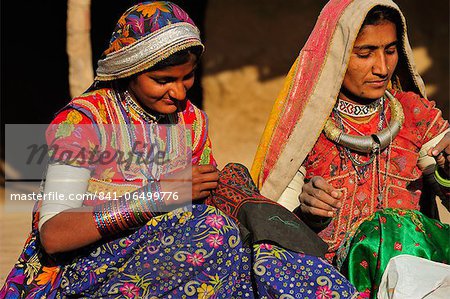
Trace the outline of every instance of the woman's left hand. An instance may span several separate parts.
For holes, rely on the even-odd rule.
[[[428,155],[433,157],[436,161],[437,165],[442,169],[448,178],[450,177],[450,132],[447,132],[441,140],[432,148],[428,151]]]
[[[195,200],[206,198],[210,195],[211,190],[215,189],[218,185],[219,173],[216,167],[212,165],[192,165],[192,199]]]
[[[188,167],[181,171],[169,174],[160,179],[161,191],[176,195],[177,196],[171,196],[166,200],[165,204],[172,207],[185,205],[197,200],[203,199],[209,196],[211,191],[218,186],[219,173],[216,167],[212,165],[192,165],[192,168]]]

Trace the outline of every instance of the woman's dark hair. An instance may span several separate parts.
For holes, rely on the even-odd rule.
[[[401,24],[401,18],[398,12],[394,9],[389,7],[383,6],[376,6],[370,10],[367,15],[364,21],[363,26],[366,25],[377,25],[383,22],[384,21],[389,21],[396,24]]]
[[[397,10],[390,7],[384,6],[376,6],[369,11],[361,27],[360,32],[364,26],[369,25],[378,25],[386,21],[394,23],[396,25],[397,35],[398,39],[402,38],[403,28],[402,20],[400,15]]]
[[[174,53],[167,58],[159,62],[153,66],[148,70],[146,71],[153,71],[162,69],[167,67],[180,65],[185,63],[188,62],[191,57],[191,55],[194,55],[197,62],[202,53],[202,49],[203,50],[201,46],[195,46]]]

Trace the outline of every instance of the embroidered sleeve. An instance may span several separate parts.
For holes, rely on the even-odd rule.
[[[217,164],[213,156],[210,138],[208,132],[208,119],[206,113],[200,110],[201,116],[199,119],[198,128],[195,129],[196,133],[195,134],[200,136],[198,143],[195,146],[193,150],[193,155],[192,159],[194,164],[198,164],[202,165],[211,164],[217,167]]]
[[[425,104],[426,107],[428,107],[430,124],[423,135],[423,139],[422,142],[425,143],[429,141],[435,137],[449,128],[449,122],[442,117],[442,113],[435,105],[435,101],[429,101],[425,99],[421,99]]]
[[[217,164],[213,156],[212,152],[211,143],[208,132],[208,118],[205,112],[192,105],[189,101],[186,110],[183,114],[184,119],[186,124],[191,125],[192,135],[192,164],[196,165],[199,164],[201,165],[210,164],[217,166]]]
[[[419,148],[426,143],[444,131],[449,127],[449,122],[442,117],[442,112],[436,106],[435,102],[420,97],[419,95],[410,92],[402,94],[401,98],[402,100],[402,105],[404,108],[405,118],[411,120],[410,132],[417,138],[418,146]]]
[[[403,111],[405,115],[404,132],[406,138],[415,144],[416,147],[420,149],[423,145],[438,135],[446,130],[449,126],[448,122],[442,116],[442,112],[436,107],[436,103],[420,97],[419,95],[412,92],[407,92],[403,93],[396,94],[397,99],[402,103]]]
[[[49,126],[46,132],[46,138],[49,149],[50,163],[57,163],[86,168],[93,170],[96,158],[99,148],[99,139],[95,129],[95,125],[92,120],[83,113],[73,108],[62,111],[56,116]]]

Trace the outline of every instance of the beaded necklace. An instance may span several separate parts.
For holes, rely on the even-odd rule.
[[[152,178],[158,177],[159,172],[153,163],[149,163],[158,154],[159,148],[159,142],[155,139],[158,134],[158,122],[163,116],[156,117],[146,111],[138,105],[127,90],[115,92],[119,105],[124,108],[123,114],[118,115],[122,118],[119,120],[120,134],[115,134],[116,137],[122,136],[120,143],[124,153],[128,155],[133,155],[127,157],[133,162],[126,165],[127,169],[123,169],[122,165],[118,166],[124,178],[132,181],[136,179],[136,175],[140,173],[145,178],[149,181],[149,177]],[[137,146],[139,146],[136,130],[136,126],[140,127],[141,135],[143,139],[142,151],[138,151]],[[132,123],[131,118],[133,114],[138,116],[141,121],[137,124]],[[144,146],[150,144],[155,146]]]
[[[366,161],[361,161],[359,157],[362,155],[356,153],[353,155],[348,147],[342,146],[338,144],[338,148],[340,152],[341,159],[348,160],[352,163],[352,165],[356,172],[357,176],[357,180],[358,184],[364,184],[367,178],[367,171],[369,167],[373,162],[378,151],[372,151],[369,155],[369,159]],[[345,130],[345,127],[341,117],[335,108],[333,111],[333,117],[336,121],[339,128],[343,131]],[[383,122],[382,117],[382,113],[380,113],[380,120],[378,124],[378,130]],[[359,134],[364,135],[360,132],[356,130]]]
[[[353,117],[365,117],[370,116],[376,113],[382,106],[383,97],[367,105],[356,104],[339,98],[335,106],[337,111],[343,114]]]
[[[130,94],[128,90],[125,90],[123,93],[125,97],[125,102],[127,106],[132,108],[138,115],[142,117],[142,119],[148,123],[158,123],[162,116],[160,115],[157,117],[151,114],[146,111],[140,106],[135,101]]]
[[[390,141],[387,147],[386,164],[384,178],[383,177],[384,184],[382,184],[381,163],[381,154],[382,148],[378,146],[371,152],[368,161],[362,161],[358,158],[358,154],[353,155],[349,148],[338,144],[338,149],[340,153],[340,156],[344,161],[348,159],[351,163],[356,172],[357,178],[357,184],[360,185],[364,184],[367,180],[367,171],[375,160],[375,165],[377,173],[377,189],[378,193],[377,198],[377,209],[381,209],[383,206],[383,195],[386,189],[387,183],[387,176],[389,171],[391,151],[392,135],[391,136]],[[345,130],[345,125],[352,129],[364,137],[364,134],[358,130],[341,116],[338,109],[334,107],[332,116],[336,121],[339,128],[343,131]],[[389,130],[391,129],[389,123],[386,119],[386,102],[384,97],[380,99],[380,106],[379,121],[376,129],[379,131],[383,130],[384,122]],[[347,163],[343,163],[344,166]]]
[[[141,158],[141,165],[143,161],[147,168],[143,172],[142,167],[140,172],[148,181],[159,180],[162,174],[171,172],[177,169],[181,169],[185,163],[185,157],[192,155],[186,142],[186,134],[183,126],[178,126],[183,124],[183,118],[181,117],[182,123],[177,125],[180,119],[177,112],[166,115],[162,114],[155,116],[145,111],[142,107],[138,105],[131,95],[128,90],[124,90],[124,102],[129,115],[133,110],[145,122],[141,122],[142,132],[146,132],[143,137],[145,138],[145,144],[150,144],[145,154],[132,152],[138,156],[145,156],[145,160]],[[132,128],[129,129],[132,140],[136,140],[136,135],[134,126],[129,126]],[[160,126],[161,122],[167,124]],[[154,167],[149,166],[154,165]]]

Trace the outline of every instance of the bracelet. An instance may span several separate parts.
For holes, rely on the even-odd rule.
[[[439,172],[439,167],[436,167],[436,169],[434,173],[434,177],[435,177],[437,183],[442,186],[448,188],[450,188],[450,179],[443,178]]]
[[[158,181],[151,181],[149,184],[133,192],[139,195],[137,199],[131,199],[124,197],[116,200],[109,201],[99,205],[94,206],[93,214],[93,218],[97,229],[103,237],[114,235],[122,231],[135,228],[145,223],[154,217],[162,213],[165,209],[165,204],[160,200],[156,200],[152,198],[147,198],[147,194],[151,194],[156,191],[159,192],[160,188]],[[140,197],[143,195],[144,199]]]

